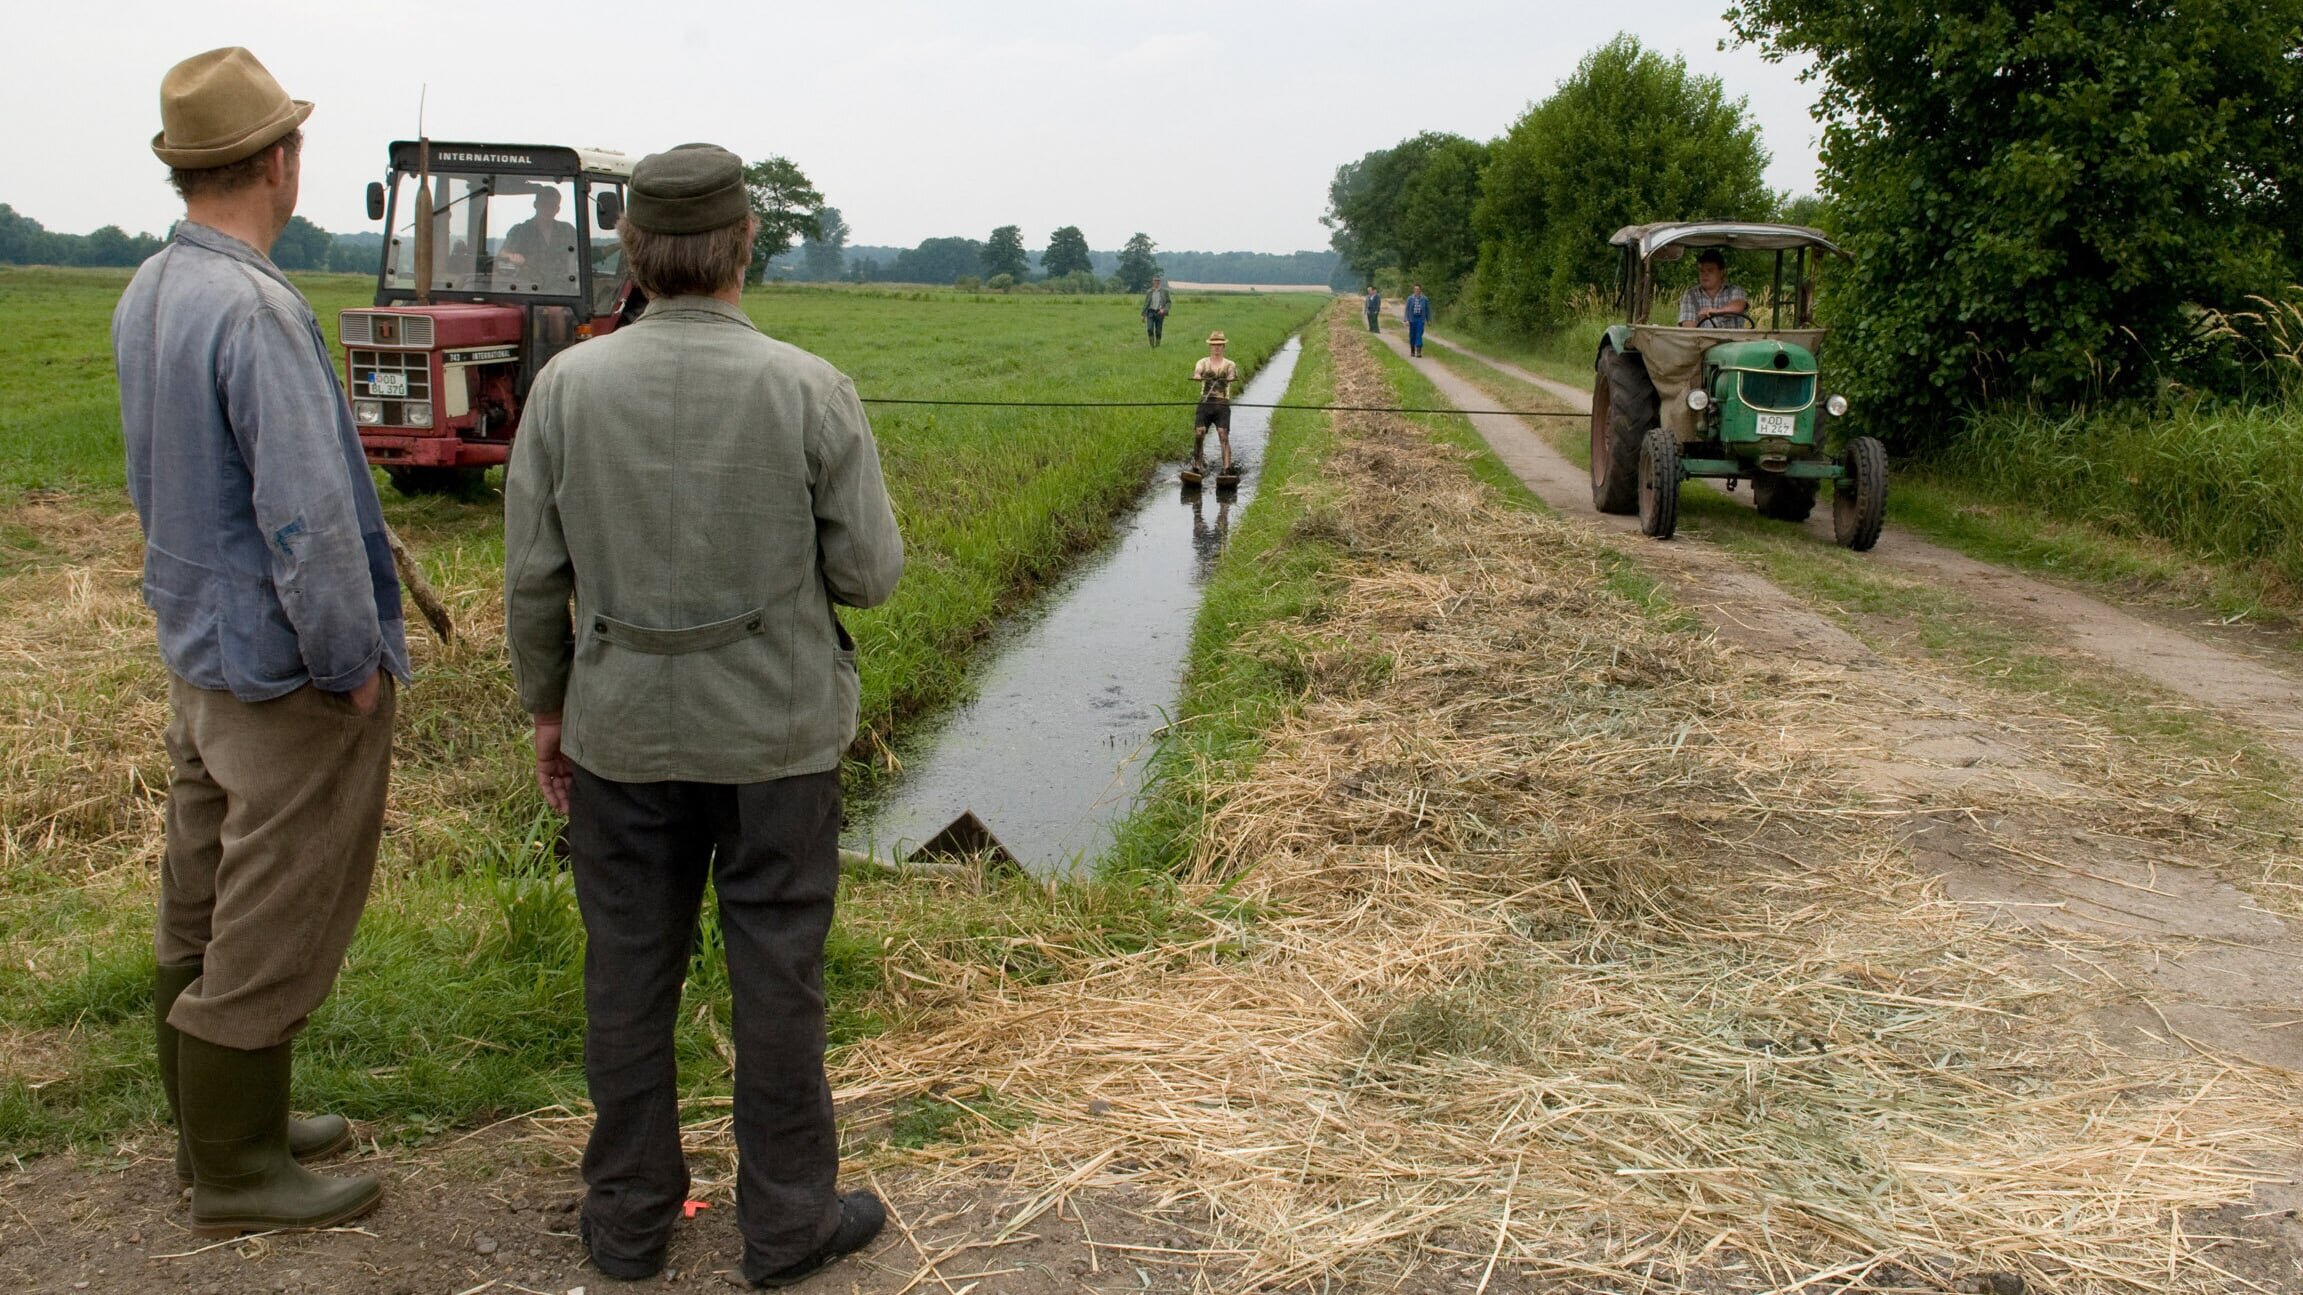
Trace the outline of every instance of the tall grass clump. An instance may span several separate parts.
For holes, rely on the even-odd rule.
[[[1558,327],[1534,333],[1516,330],[1495,320],[1473,317],[1459,330],[1483,352],[1560,381],[1580,386],[1589,384],[1597,348],[1608,327],[1623,322],[1622,313],[1607,292],[1587,287],[1571,297],[1564,320]]]
[[[1998,410],[1977,415],[1936,461],[1943,471],[1988,493],[2120,534],[2158,539],[2237,565],[2264,564],[2283,584],[2303,588],[2303,393],[2252,404],[2200,399],[2165,410],[2121,406],[2062,416],[2022,410]]]

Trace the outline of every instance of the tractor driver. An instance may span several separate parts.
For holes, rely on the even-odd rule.
[[[536,191],[534,217],[513,226],[506,234],[498,252],[498,263],[516,273],[519,278],[555,291],[573,291],[565,286],[574,269],[573,257],[576,235],[572,224],[557,219],[563,197],[556,187],[545,187]]]
[[[1679,307],[1678,324],[1683,327],[1722,329],[1744,329],[1753,326],[1748,318],[1749,302],[1744,289],[1727,281],[1724,255],[1718,248],[1707,248],[1698,255],[1698,283],[1683,294]]]

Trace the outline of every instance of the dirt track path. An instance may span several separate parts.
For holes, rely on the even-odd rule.
[[[1955,591],[2028,628],[2049,630],[2066,644],[2118,670],[2134,674],[2265,734],[2269,741],[2295,759],[2303,759],[2303,681],[2267,664],[2151,621],[2076,591],[1989,564],[1890,527],[1870,555],[1873,561],[1922,577],[1931,585]],[[1601,517],[1590,509],[1587,473],[1551,450],[1539,436],[1527,435],[1533,446],[1506,460],[1551,506],[1623,532],[1636,532],[1636,518]],[[1573,410],[1589,413],[1589,393],[1427,333],[1426,342],[1462,353],[1551,394]],[[1525,429],[1518,419],[1474,418],[1491,443],[1517,440],[1506,423]],[[1806,526],[1822,543],[1832,543],[1829,509],[1819,509]],[[1465,382],[1460,393],[1443,386],[1462,405],[1493,402]],[[1384,341],[1404,353],[1404,337],[1385,332]],[[1436,382],[1453,376],[1433,365],[1426,373]]]
[[[1845,686],[1880,698],[1876,741],[1845,752],[1867,792],[1909,814],[1901,839],[1915,864],[1942,877],[1950,896],[1985,913],[1991,926],[2046,940],[2056,971],[2089,988],[2113,988],[2114,1001],[2087,1016],[2108,1041],[2142,1056],[2189,1049],[2230,1057],[2303,1079],[2303,1039],[2294,987],[2303,981],[2303,925],[2272,912],[2205,860],[2056,806],[2082,803],[2118,780],[2117,755],[2094,768],[2073,765],[2064,738],[1993,712],[1990,703],[1909,660],[1884,656],[1826,616],[1711,545],[1696,541],[1656,543],[1639,536],[1636,518],[1601,515],[1591,508],[1588,476],[1525,421],[1508,415],[1472,414],[1468,419],[1501,460],[1539,497],[1566,516],[1632,539],[1623,547],[1724,639],[1761,653],[1783,652],[1846,673]],[[1871,557],[1972,597],[1996,616],[2054,632],[2068,645],[2262,732],[2289,755],[2303,757],[2303,687],[2283,674],[2081,594],[1980,562],[1890,528]],[[2290,1252],[2303,1252],[2303,1230],[2290,1217],[2303,1204],[2303,1156],[2277,1168],[2290,1181],[2257,1187],[2260,1208],[2290,1215],[2278,1227]],[[1425,334],[1427,345],[1450,346],[1588,413],[1588,394]],[[1493,408],[1495,398],[1440,365],[1418,365],[1423,375],[1460,409]],[[1404,357],[1403,329],[1382,339]],[[1817,541],[1833,543],[1825,512]]]

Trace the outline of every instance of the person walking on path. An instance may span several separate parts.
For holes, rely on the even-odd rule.
[[[1367,325],[1370,332],[1380,332],[1379,323],[1381,308],[1381,296],[1379,290],[1371,285],[1368,289],[1363,303]]]
[[[1210,333],[1207,342],[1209,354],[1195,363],[1191,378],[1201,386],[1201,396],[1195,412],[1194,443],[1190,470],[1195,476],[1204,473],[1204,439],[1211,428],[1217,432],[1221,457],[1219,477],[1231,476],[1233,470],[1230,440],[1230,388],[1239,378],[1238,365],[1224,356],[1227,339],[1221,330]]]
[[[657,1274],[691,1182],[682,1151],[674,1030],[707,880],[716,889],[731,989],[741,1274],[754,1285],[789,1286],[863,1246],[882,1228],[885,1208],[870,1191],[838,1191],[839,1148],[825,1069],[824,951],[839,877],[840,763],[858,728],[857,649],[835,610],[884,602],[903,571],[902,546],[869,425],[849,379],[820,358],[759,333],[739,305],[754,233],[739,157],[714,145],[688,144],[640,160],[618,229],[630,274],[651,302],[635,323],[554,357],[536,379],[506,478],[505,620],[520,704],[532,715],[537,782],[550,806],[568,816],[567,843],[585,933],[586,1079],[597,1116],[581,1165],[586,1190],[578,1228],[595,1266],[632,1281]]]
[[[1164,321],[1170,309],[1171,297],[1162,277],[1155,276],[1144,298],[1141,309],[1150,346],[1156,348],[1161,345]]]
[[[1414,284],[1403,305],[1403,316],[1408,326],[1411,357],[1421,357],[1423,332],[1430,316],[1430,302],[1419,284]]]
[[[193,1229],[209,1233],[330,1227],[367,1212],[381,1196],[376,1178],[312,1174],[297,1162],[348,1144],[352,1130],[340,1116],[291,1120],[292,1043],[331,990],[368,896],[387,794],[396,684],[409,676],[399,586],[375,489],[335,367],[309,305],[266,255],[297,205],[305,101],[292,100],[249,50],[230,46],[178,62],[161,81],[161,130],[151,144],[188,211],[165,247],[137,269],[112,321],[129,490],[144,534],[143,590],[170,679],[166,747],[171,763],[156,929],[155,1023],[158,1066],[179,1133],[175,1172],[190,1184]]]

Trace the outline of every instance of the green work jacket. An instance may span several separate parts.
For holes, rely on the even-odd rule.
[[[761,334],[739,309],[707,296],[658,299],[635,323],[557,355],[534,381],[506,475],[505,625],[521,704],[534,715],[563,711],[562,753],[595,775],[615,781],[757,782],[835,769],[857,730],[859,681],[854,645],[833,606],[873,607],[890,595],[903,569],[902,548],[869,427],[850,380],[823,360]]]

